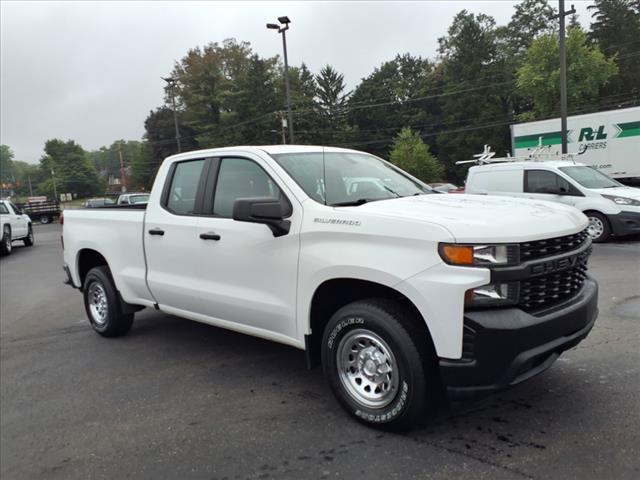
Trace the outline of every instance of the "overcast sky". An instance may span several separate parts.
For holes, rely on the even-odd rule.
[[[0,142],[12,148],[18,161],[38,162],[45,141],[50,138],[73,139],[87,149],[95,149],[119,139],[140,139],[144,132],[143,122],[149,111],[163,104],[163,82],[159,76],[169,74],[175,61],[183,57],[189,48],[232,37],[250,42],[255,52],[263,56],[281,55],[281,41],[276,32],[265,29],[265,23],[287,14],[293,22],[287,35],[290,64],[297,65],[304,61],[314,73],[329,63],[343,73],[350,89],[383,62],[405,52],[433,59],[436,55],[438,37],[444,36],[454,15],[463,8],[492,15],[500,25],[506,23],[512,14],[515,1],[501,1],[343,2],[194,2],[178,1],[150,2],[119,1],[99,2],[0,2],[1,38]],[[587,2],[574,1],[583,25],[588,25]]]

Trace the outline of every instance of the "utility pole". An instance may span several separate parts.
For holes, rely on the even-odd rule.
[[[279,117],[281,125],[282,144],[286,144],[286,139],[285,130],[287,125],[287,121],[285,120],[284,115],[282,111],[279,112]]]
[[[178,124],[174,90],[176,81],[174,78],[169,77],[165,78],[161,77],[169,85],[170,91],[170,95],[172,103],[174,121],[175,131],[175,135],[178,153],[182,152],[181,151],[181,140],[179,128]]]
[[[122,142],[118,142],[118,150],[120,166],[121,179],[121,183],[122,187],[121,189],[123,193],[127,191],[127,183],[124,164],[122,152]]]
[[[30,196],[33,196],[32,184],[31,180],[30,175],[28,175],[28,179],[30,194]]]
[[[58,201],[57,189],[54,171],[55,170],[51,169],[51,173],[53,185],[54,193],[54,200],[57,201]]]
[[[282,26],[270,23],[265,26],[269,29],[275,29],[282,34],[283,48],[284,64],[285,86],[288,117],[289,137],[289,143],[291,144],[295,143],[294,139],[294,135],[292,114],[290,92],[290,83],[288,69],[288,58],[286,40],[286,32],[289,28],[291,21],[287,16],[282,16],[277,18]]]
[[[561,126],[561,144],[562,154],[568,154],[567,127],[567,89],[566,66],[565,35],[565,17],[577,13],[573,5],[571,5],[571,10],[567,11],[564,10],[564,0],[559,0],[559,12],[558,16],[559,20],[559,43],[560,65],[560,92]]]

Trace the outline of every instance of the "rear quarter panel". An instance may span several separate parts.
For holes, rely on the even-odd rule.
[[[64,214],[63,236],[64,240],[64,261],[70,268],[75,286],[80,286],[79,267],[78,261],[80,252],[84,249],[92,249],[99,253],[106,259],[114,279],[116,286],[124,300],[131,304],[149,305],[154,303],[146,285],[145,278],[146,270],[142,236],[145,210],[107,209],[88,209],[66,210]]]

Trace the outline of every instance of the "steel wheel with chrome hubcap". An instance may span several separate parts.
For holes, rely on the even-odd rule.
[[[103,286],[95,281],[88,286],[89,292],[88,294],[89,298],[89,307],[93,321],[98,325],[101,326],[106,323],[108,311],[108,307],[106,293]]]
[[[365,329],[357,329],[351,331],[341,339],[338,349],[337,357],[340,380],[345,388],[356,401],[367,407],[380,408],[389,404],[393,399],[398,389],[398,373],[393,371],[396,363],[393,353],[385,341],[375,333]]]
[[[604,215],[597,212],[586,212],[587,217],[589,222],[587,228],[587,233],[593,242],[603,242],[607,240],[611,232],[609,224]]]
[[[363,423],[385,429],[404,430],[419,423],[425,418],[425,414],[435,406],[436,397],[441,391],[441,385],[437,373],[436,356],[426,325],[422,324],[423,320],[402,303],[389,299],[369,299],[356,301],[341,308],[332,315],[324,329],[321,347],[323,371],[332,391],[345,410]]]
[[[102,336],[111,337],[122,335],[130,330],[134,317],[133,313],[124,313],[120,298],[117,291],[111,275],[107,266],[98,266],[91,269],[86,275],[83,282],[83,294],[86,314],[94,330]]]

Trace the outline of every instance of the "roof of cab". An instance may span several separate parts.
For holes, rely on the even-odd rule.
[[[176,154],[166,158],[168,160],[187,159],[204,155],[209,156],[213,156],[221,152],[228,152],[232,151],[245,152],[255,152],[253,153],[264,152],[271,154],[302,153],[325,152],[342,152],[363,153],[355,150],[336,147],[324,146],[300,145],[265,145],[261,146],[236,146],[222,147],[210,149],[197,150]]]

